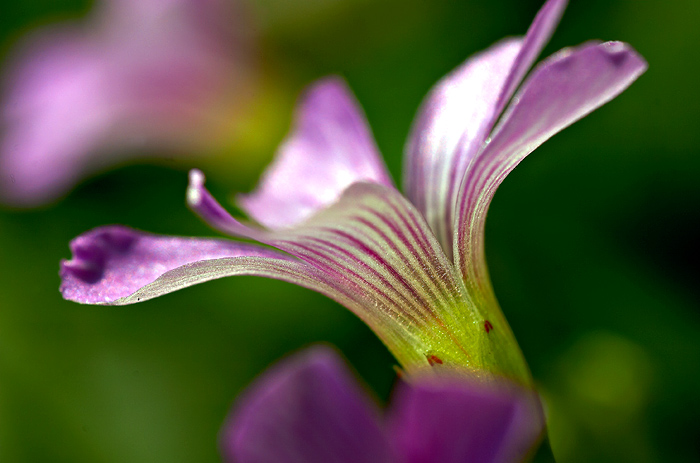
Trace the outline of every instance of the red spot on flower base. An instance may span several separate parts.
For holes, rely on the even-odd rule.
[[[493,326],[490,321],[486,320],[484,323],[484,327],[486,332],[489,333],[493,328]]]
[[[440,358],[435,355],[431,354],[432,355],[426,355],[428,362],[431,366],[434,366],[436,364],[443,364],[443,362]]]

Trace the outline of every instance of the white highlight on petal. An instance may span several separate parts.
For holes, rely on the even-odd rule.
[[[203,185],[205,180],[205,176],[200,170],[196,169],[192,169],[189,173],[189,182],[186,193],[186,198],[188,205],[193,206],[197,206],[201,202],[202,198],[201,194],[200,189]]]

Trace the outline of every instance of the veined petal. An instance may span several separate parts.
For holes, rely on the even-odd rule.
[[[365,397],[352,376],[335,353],[328,348],[314,347],[273,367],[247,389],[240,398],[220,437],[225,461],[234,463],[390,463],[389,447],[379,422],[378,411]]]
[[[203,187],[201,173],[191,176],[189,199],[196,197],[197,201],[189,205],[215,228],[230,234],[252,238],[296,257],[318,272],[330,290],[315,289],[338,301],[358,316],[374,330],[406,370],[420,370],[437,362],[452,364],[466,369],[496,372],[524,383],[530,383],[530,376],[513,335],[504,318],[485,319],[483,310],[470,300],[461,280],[418,211],[393,188],[374,183],[357,183],[350,186],[335,203],[317,213],[299,226],[275,231],[255,229],[245,226],[229,215]]]
[[[79,303],[121,305],[143,301],[202,282],[227,276],[240,275],[258,275],[283,280],[316,290],[344,303],[343,297],[337,293],[318,271],[285,254],[255,245],[216,239],[185,238],[153,235],[121,226],[105,226],[90,231],[71,241],[72,259],[62,262],[60,273],[62,279],[61,292],[65,298]]]
[[[239,205],[250,217],[269,228],[280,228],[295,225],[307,218],[320,209],[334,202],[346,187],[355,182],[368,181],[388,185],[392,184],[361,110],[344,82],[338,78],[327,78],[314,84],[303,97],[297,109],[293,130],[279,150],[274,161],[265,173],[255,191],[250,194],[238,196]]]
[[[455,262],[472,294],[481,293],[491,297],[492,293],[486,270],[483,245],[484,226],[487,210],[498,186],[523,158],[556,133],[615,97],[630,85],[647,67],[646,63],[629,45],[619,42],[587,44],[577,49],[565,49],[546,60],[537,67],[514,98],[488,143],[470,166],[463,180],[459,197],[454,239]]]
[[[447,255],[451,257],[455,202],[461,181],[469,163],[487,137],[499,115],[526,73],[549,39],[561,16],[566,4],[566,0],[550,0],[541,9],[524,39],[511,39],[500,42],[487,50],[469,59],[435,86],[420,109],[406,147],[404,185],[407,196],[425,216],[431,228],[436,235]]]
[[[357,183],[348,188],[338,202],[309,219],[302,227],[276,232],[268,243],[296,256],[325,273],[342,287],[352,288],[356,303],[348,307],[373,329],[407,371],[421,370],[431,365],[444,363],[469,370],[499,373],[525,383],[530,381],[527,369],[505,320],[496,322],[499,326],[498,332],[484,329],[485,320],[481,311],[469,298],[461,281],[419,212],[394,189],[377,184]]]
[[[427,356],[434,353],[447,361],[475,367],[468,358],[472,340],[463,334],[478,314],[471,312],[469,302],[464,299],[461,282],[419,213],[395,189],[376,184],[358,183],[348,188],[337,202],[308,220],[302,227],[276,232],[268,243],[292,254],[343,282],[343,286],[352,288],[361,298],[353,309],[380,336],[404,367],[408,369],[430,365]]]
[[[452,318],[462,320],[451,328],[463,325],[462,305],[469,307],[461,298],[461,282],[420,215],[394,188],[371,183],[357,183],[348,188],[336,202],[316,214],[299,226],[275,231],[253,229],[236,220],[204,189],[202,173],[195,171],[190,176],[188,203],[204,220],[218,230],[235,236],[251,238],[297,257],[322,273],[339,288],[343,288],[348,298],[343,304],[369,325],[387,345],[406,368],[429,365],[427,357],[435,353],[438,346],[446,337],[451,348],[450,357],[461,357],[466,346],[456,347],[450,338],[455,336],[445,324]],[[435,337],[426,347],[425,335]],[[448,355],[439,349],[445,360]]]
[[[511,39],[495,45],[485,52],[469,59],[466,63],[439,82],[431,92],[420,110],[406,148],[404,172],[404,187],[408,197],[424,215],[444,249],[449,253],[452,233],[450,218],[452,214],[449,198],[453,189],[454,177],[460,179],[468,161],[468,151],[460,148],[480,143],[486,137],[499,95],[522,45],[521,40]]]
[[[409,385],[402,385],[393,399],[388,420],[390,437],[394,451],[400,456],[399,461],[406,463],[501,463],[522,462],[534,449],[544,431],[544,421],[540,404],[535,392],[512,385],[498,382],[479,382],[466,379],[447,381],[426,381],[417,380]]]

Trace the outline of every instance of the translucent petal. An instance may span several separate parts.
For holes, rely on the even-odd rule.
[[[457,221],[454,239],[456,264],[469,288],[474,288],[473,293],[491,294],[483,251],[484,224],[488,207],[498,186],[520,161],[553,135],[618,95],[646,70],[647,64],[629,45],[619,42],[587,44],[576,49],[564,49],[538,65],[514,98],[488,143],[469,168],[464,178],[459,196]]]
[[[251,194],[238,196],[239,205],[250,217],[269,228],[280,228],[295,225],[336,200],[345,188],[357,181],[372,181],[387,185],[392,184],[362,112],[344,81],[338,78],[326,78],[316,83],[306,92],[298,106],[292,132],[280,147],[275,159],[263,176],[257,188]]]
[[[552,34],[566,5],[566,1],[550,0],[542,8],[533,22],[524,39],[511,39],[503,41],[469,59],[435,86],[420,109],[406,147],[404,179],[404,186],[408,197],[425,216],[447,255],[451,256],[455,204],[460,185],[466,168],[486,139],[500,113]]]

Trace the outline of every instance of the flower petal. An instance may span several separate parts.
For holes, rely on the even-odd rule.
[[[205,151],[220,143],[224,124],[229,132],[233,115],[241,108],[242,88],[248,84],[242,41],[233,41],[225,29],[232,30],[227,2],[212,0],[197,2],[190,0],[108,0],[96,6],[91,18],[85,24],[46,28],[30,36],[16,52],[10,62],[0,118],[0,194],[4,201],[21,206],[32,206],[51,200],[64,193],[83,176],[104,169],[122,159],[150,153],[176,154]]]
[[[522,159],[553,135],[618,95],[646,70],[647,64],[629,45],[619,42],[587,44],[577,49],[565,49],[547,59],[536,68],[515,97],[495,130],[489,142],[470,166],[465,176],[460,190],[455,227],[455,260],[468,288],[475,287],[478,292],[491,293],[483,252],[483,237],[486,212],[498,186]]]
[[[403,458],[399,460],[405,463],[500,463],[522,462],[533,450],[543,433],[544,422],[540,404],[534,392],[508,385],[452,379],[451,381],[426,381],[416,380],[411,386],[403,385],[394,396],[388,420],[390,437],[394,451]]]
[[[392,184],[363,115],[345,83],[340,78],[326,78],[313,85],[303,97],[297,109],[294,128],[279,150],[275,160],[265,173],[255,191],[250,194],[238,196],[240,207],[252,218],[269,228],[278,228],[292,226],[304,220],[320,209],[334,202],[346,187],[357,181],[370,181],[388,185]]]
[[[317,289],[348,308],[372,328],[406,370],[411,371],[430,367],[432,358],[468,369],[480,369],[499,373],[525,383],[530,383],[530,376],[508,325],[503,317],[493,316],[489,322],[498,326],[495,331],[484,330],[485,312],[470,300],[462,282],[418,211],[392,187],[371,183],[357,183],[350,186],[337,201],[296,227],[276,231],[262,230],[246,226],[229,215],[204,188],[202,174],[196,171],[192,174],[188,199],[190,206],[212,226],[226,233],[253,239],[299,258],[320,274],[315,280],[322,280],[329,289]]]
[[[521,49],[511,70],[498,101],[497,105],[489,125],[492,127],[526,74],[540,54],[550,39],[560,21],[569,0],[548,0],[538,12],[527,32]],[[472,148],[478,150],[479,146]]]
[[[562,14],[566,4],[566,0],[550,0],[541,9],[524,39],[512,39],[503,41],[469,59],[435,86],[420,109],[406,147],[404,185],[407,196],[425,216],[448,256],[452,253],[452,244],[455,200],[464,174],[469,163],[483,143],[501,112],[525,74],[548,41]]]
[[[71,241],[72,259],[62,262],[60,273],[62,279],[61,290],[64,298],[80,303],[122,305],[138,302],[209,280],[234,275],[254,275],[270,277],[290,282],[313,289],[338,299],[320,274],[312,268],[284,254],[255,245],[224,240],[185,238],[153,235],[121,226],[108,226],[94,229]]]
[[[251,239],[262,242],[264,241],[266,235],[265,231],[243,223],[234,218],[211,194],[205,187],[205,176],[199,169],[192,169],[189,173],[189,181],[186,196],[187,205],[211,227],[221,232],[235,237]]]
[[[474,328],[480,326],[479,314],[464,296],[463,286],[421,215],[395,189],[378,184],[356,183],[349,187],[335,204],[320,212],[299,227],[273,233],[267,243],[295,256],[320,270],[345,288],[350,288],[354,303],[348,307],[374,330],[402,365],[409,371],[430,366],[428,356],[436,354],[444,361],[479,369],[479,344],[482,340],[481,332],[474,334]]]
[[[478,341],[479,336],[465,336],[464,331],[476,313],[469,310],[470,303],[461,299],[461,282],[419,213],[392,187],[367,183],[356,183],[345,190],[339,200],[316,214],[297,227],[274,231],[254,229],[236,220],[218,203],[204,187],[204,177],[198,170],[190,173],[187,201],[192,209],[214,228],[234,236],[251,238],[297,257],[318,271],[343,294],[344,300],[334,297],[369,325],[407,370],[428,366],[427,356],[438,354],[446,362],[449,358],[456,363],[471,364],[464,357],[470,345],[463,345],[460,340],[465,339],[471,344]],[[450,349],[445,353],[445,343]]]
[[[251,463],[385,463],[390,462],[388,444],[378,421],[377,411],[367,399],[338,357],[331,349],[315,347],[277,364],[255,382],[239,400],[221,433],[221,444],[226,462]]]
[[[21,62],[10,68],[7,77],[7,89],[1,114],[2,136],[0,143],[0,169],[2,176],[0,191],[3,200],[18,205],[33,205],[47,200],[63,192],[82,175],[85,155],[97,146],[108,122],[103,95],[103,81],[98,50],[76,31],[64,29],[36,38],[23,54]]]

